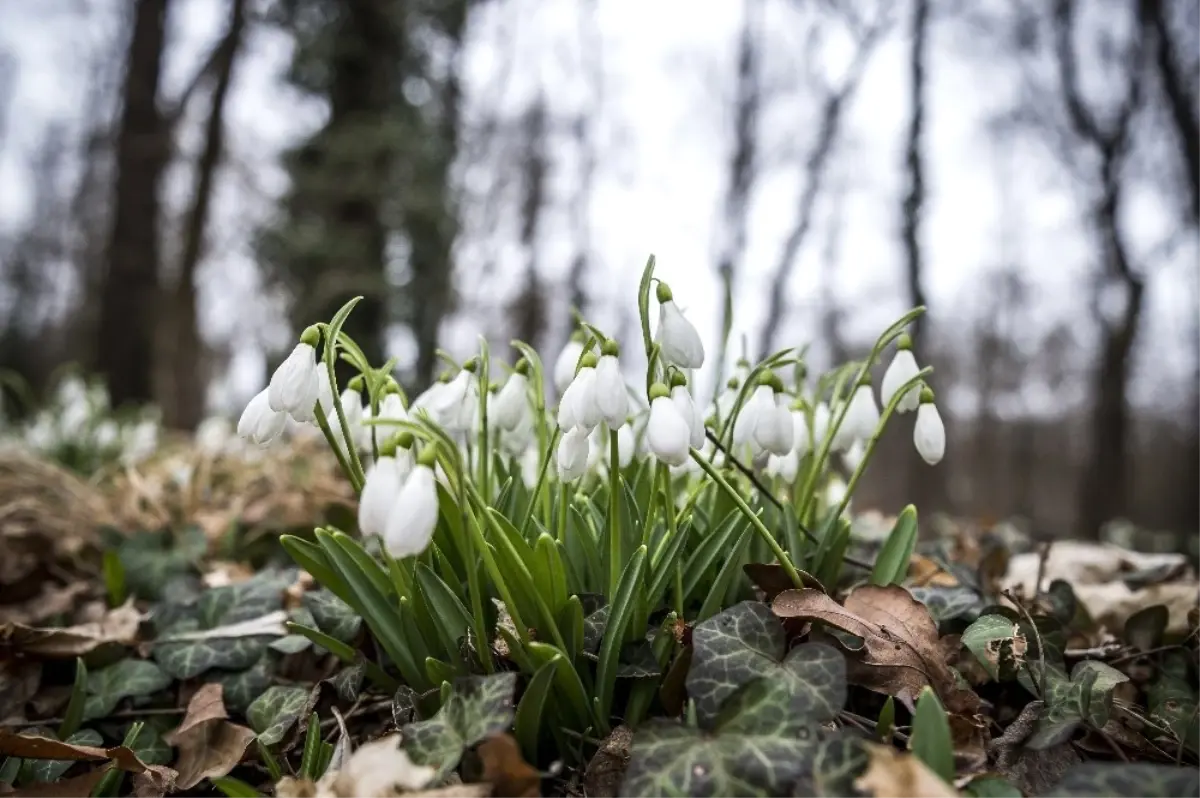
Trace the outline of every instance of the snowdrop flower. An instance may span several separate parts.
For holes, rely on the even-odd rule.
[[[690,432],[689,443],[690,448],[700,449],[704,446],[705,438],[705,429],[704,420],[688,388],[686,379],[682,373],[674,372],[671,378],[670,396],[681,416],[688,423]]]
[[[726,387],[718,396],[715,401],[712,414],[717,416],[722,422],[726,422],[730,418],[739,393],[741,383],[737,377],[731,377],[726,383]]]
[[[589,451],[588,431],[576,425],[564,433],[560,439],[557,449],[556,461],[559,477],[562,482],[572,482],[580,478],[587,471]]]
[[[841,430],[848,439],[846,449],[855,440],[866,440],[872,436],[880,419],[880,412],[871,387],[869,383],[863,383],[856,388],[844,417]]]
[[[558,425],[564,432],[578,426],[584,428],[585,434],[602,421],[602,415],[597,405],[595,384],[597,360],[593,354],[589,353],[583,357],[580,369],[561,396],[558,414]]]
[[[866,454],[864,441],[861,439],[856,439],[842,455],[843,462],[850,471],[855,471],[862,462]]]
[[[151,420],[145,419],[140,421],[129,431],[126,439],[123,444],[123,451],[121,457],[122,463],[131,464],[139,462],[152,455],[158,443],[158,426]]]
[[[787,401],[787,395],[782,392],[782,384],[777,375],[769,371],[760,376],[759,384],[739,416],[734,429],[734,444],[740,446],[752,444],[751,448],[782,456],[787,454],[792,449],[794,441],[793,423]]]
[[[397,461],[393,454],[381,452],[380,457],[368,468],[359,501],[358,514],[359,529],[364,536],[383,536],[387,530],[391,510],[403,486],[403,479],[397,467]]]
[[[689,458],[691,430],[689,421],[683,417],[674,401],[670,398],[666,386],[661,383],[655,383],[651,388],[650,394],[651,400],[650,416],[647,423],[646,434],[649,448],[652,455],[661,462],[674,466],[682,466]]]
[[[533,413],[530,411],[523,414],[516,427],[511,430],[501,430],[499,437],[500,446],[505,451],[514,456],[524,455],[531,447],[534,442],[536,433]]]
[[[610,457],[611,442],[609,432],[605,427],[597,426],[589,436],[589,452],[587,466],[588,470],[596,470],[602,463],[607,467]],[[631,423],[624,423],[617,429],[618,459],[618,468],[625,469],[632,461],[636,447]]]
[[[417,464],[405,480],[390,510],[384,535],[385,547],[392,556],[397,558],[421,554],[428,546],[436,528],[439,515],[438,495],[433,465],[436,461],[435,448],[431,446],[422,451]]]
[[[233,433],[230,422],[226,418],[219,416],[213,416],[205,419],[199,424],[194,437],[198,449],[206,454],[214,455],[226,448]]]
[[[797,456],[797,461],[809,453],[812,446],[810,439],[806,415],[805,416],[803,402],[798,401],[792,405],[791,415],[793,426],[793,451]]]
[[[433,413],[432,408],[440,401],[440,397],[451,380],[451,375],[444,373],[439,378],[414,399],[411,405],[411,410],[414,412],[418,410],[428,410],[432,417]]]
[[[372,427],[364,426],[363,421],[369,416],[369,408],[364,410],[362,396],[356,387],[348,387],[341,393],[340,400],[349,432],[350,442],[358,449],[368,448],[364,443],[369,444]],[[348,451],[336,407],[331,406],[326,415],[326,420],[342,453],[346,455]]]
[[[619,360],[619,345],[611,339],[602,344],[600,357],[596,366],[592,392],[595,408],[601,419],[611,430],[617,430],[624,424],[629,412],[629,398],[626,391],[626,385],[621,375]]]
[[[250,401],[240,417],[237,428],[238,436],[247,439],[260,446],[267,446],[282,433],[287,419],[287,413],[273,410],[269,403],[269,388],[261,391]]]
[[[913,354],[911,338],[906,334],[899,336],[897,352],[884,375],[881,386],[881,401],[886,407],[905,384],[917,376],[920,370]],[[920,385],[914,385],[904,395],[897,405],[897,412],[904,413],[917,409],[920,402]]]
[[[408,421],[409,417],[397,385],[389,380],[385,394],[379,402],[378,410],[373,414],[370,405],[364,403],[360,424],[359,447],[363,450],[370,450],[381,441],[396,433],[397,428],[391,424],[368,424],[372,419],[390,422]]]
[[[334,396],[327,369],[319,362],[317,366],[318,378],[318,390],[317,394],[320,405],[322,411],[327,413],[333,409]]]
[[[667,361],[685,369],[693,369],[702,367],[705,357],[704,349],[699,334],[674,303],[671,290],[667,284],[660,281],[657,287],[657,298],[660,304],[659,321],[657,335],[663,358]]]
[[[584,346],[582,333],[576,332],[572,336],[564,348],[560,353],[555,363],[553,375],[555,387],[561,396],[575,377],[577,364],[584,350]]]
[[[268,401],[271,409],[278,412],[286,412],[299,422],[307,422],[314,418],[313,411],[319,397],[320,386],[315,349],[319,334],[317,327],[313,326],[305,330],[300,342],[273,374],[268,389]]]
[[[492,422],[501,430],[514,431],[528,418],[532,416],[529,394],[528,363],[524,357],[517,361],[513,372],[489,406]]]
[[[782,456],[772,454],[768,458],[765,471],[769,476],[778,477],[789,484],[793,483],[797,477],[799,466],[799,457],[794,449]]]
[[[96,447],[105,449],[110,448],[118,442],[119,434],[119,430],[116,423],[112,419],[107,419],[98,424],[94,431]]]
[[[828,433],[832,418],[831,410],[826,402],[822,401],[816,404],[813,410],[813,414],[812,435],[811,437],[813,449],[817,449]]]
[[[920,391],[916,422],[914,429],[914,445],[921,457],[930,465],[936,465],[944,456],[946,443],[944,425],[934,402],[933,392],[927,386]]]

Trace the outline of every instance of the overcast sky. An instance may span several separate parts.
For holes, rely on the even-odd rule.
[[[507,0],[476,16],[464,66],[469,111],[496,101],[516,112],[541,90],[562,115],[594,102],[578,61],[581,35],[595,35],[602,54],[604,89],[598,131],[600,152],[590,219],[596,266],[589,282],[598,324],[616,324],[618,303],[634,304],[638,276],[649,252],[713,351],[718,331],[719,288],[712,266],[728,148],[735,51],[742,3],[731,0],[599,0],[594,19],[580,19],[587,2]],[[1084,211],[1077,192],[1032,143],[1002,156],[984,126],[1014,95],[1013,75],[976,53],[959,25],[935,22],[931,43],[926,151],[929,181],[923,234],[931,315],[941,331],[970,322],[990,300],[979,283],[1013,246],[1031,287],[1030,310],[1044,327],[1067,316],[1090,347],[1086,282],[1094,256],[1080,225]],[[259,387],[262,346],[286,343],[278,305],[257,299],[251,314],[241,299],[261,290],[248,247],[249,234],[287,182],[274,160],[281,149],[321,124],[324,109],[289,90],[278,78],[290,55],[287,37],[259,27],[242,58],[229,110],[230,148],[242,169],[225,171],[220,188],[214,251],[202,266],[202,311],[205,336],[217,342],[238,334],[252,341],[215,399],[232,407]],[[846,337],[865,340],[906,309],[899,232],[904,127],[908,116],[906,19],[875,52],[848,115],[842,155],[829,179],[843,190],[844,229],[838,245],[835,293],[848,308]],[[110,33],[123,0],[0,0],[0,49],[15,57],[19,71],[0,163],[0,230],[13,229],[31,213],[25,160],[35,151],[49,120],[70,120],[87,98],[81,54]],[[753,198],[749,249],[737,295],[735,334],[747,333],[753,347],[765,309],[767,279],[794,218],[803,158],[815,135],[814,107],[800,95],[780,97],[764,116],[763,151],[772,159]],[[1151,282],[1141,341],[1155,372],[1137,380],[1135,399],[1153,402],[1190,374],[1196,247],[1187,245],[1159,267]],[[166,93],[175,94],[225,25],[225,0],[176,0]],[[790,313],[779,340],[799,345],[816,334],[829,191],[788,287]],[[800,63],[802,20],[791,3],[768,2],[769,74],[786,77]],[[1172,229],[1174,210],[1152,191],[1135,194],[1128,220],[1137,254],[1157,246]],[[551,281],[562,279],[572,251],[568,228],[554,224],[541,241],[545,273]],[[470,300],[515,291],[519,253],[505,251],[495,281],[463,287]],[[1078,390],[1055,396],[1032,380],[1020,402],[1036,412],[1048,412],[1082,396]],[[445,346],[464,355],[479,331],[473,316],[462,316],[445,328]],[[817,57],[836,81],[848,57],[849,49],[834,35]],[[499,98],[494,92],[503,47],[517,48],[513,71]],[[1008,223],[1020,236],[1002,226],[1002,181],[1010,187]],[[181,199],[187,184],[176,174],[167,191]],[[458,268],[469,271],[477,254],[467,247]],[[75,12],[81,5],[92,9],[84,26]],[[569,188],[571,173],[563,173],[554,185]],[[401,355],[408,350],[402,337],[394,342]],[[1036,347],[1036,330],[1023,343]]]

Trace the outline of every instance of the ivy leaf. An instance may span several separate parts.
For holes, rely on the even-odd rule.
[[[959,618],[976,619],[987,604],[979,592],[969,587],[961,586],[910,587],[912,596],[927,607],[933,619],[939,624]]]
[[[964,630],[960,640],[972,653],[994,680],[1008,680],[1015,677],[1024,660],[1028,647],[1027,641],[1019,625],[1003,615],[988,614],[981,617]]]
[[[1109,720],[1113,690],[1116,685],[1129,680],[1126,675],[1099,661],[1085,660],[1075,666],[1069,679],[1059,666],[1046,664],[1046,683],[1045,708],[1027,745],[1031,749],[1042,750],[1066,741],[1079,726],[1085,723],[1101,729]]]
[[[174,759],[172,746],[166,743],[159,731],[147,723],[142,729],[131,745],[129,746],[143,763],[154,765],[167,765]]]
[[[21,764],[21,772],[20,781],[27,782],[46,783],[58,780],[75,762],[71,760],[54,760],[26,759]],[[103,739],[97,731],[90,729],[81,729],[69,736],[65,742],[74,745],[91,746],[98,747],[103,745]],[[31,730],[28,734],[40,734],[36,730]],[[49,733],[39,735],[49,737]]]
[[[247,720],[252,729],[258,733],[258,739],[263,745],[270,746],[279,743],[295,723],[304,709],[309,695],[309,690],[298,687],[272,686],[251,703],[246,713]]]
[[[457,766],[464,751],[494,734],[506,729],[514,720],[513,697],[517,677],[515,673],[501,673],[480,677],[471,677],[457,680],[452,693],[436,714],[428,720],[410,723],[403,727],[402,732],[404,749],[416,764],[438,768],[437,778],[442,778]]]
[[[1163,673],[1147,687],[1149,717],[1160,724],[1169,727],[1177,740],[1184,744],[1193,751],[1200,751],[1200,726],[1196,724],[1197,697],[1191,685],[1183,679],[1169,674]]]
[[[244,713],[254,700],[270,687],[272,682],[272,669],[270,656],[264,655],[249,669],[238,672],[212,671],[205,675],[205,681],[217,682],[222,685],[224,699],[226,707],[235,712]]]
[[[349,643],[353,642],[357,636],[362,624],[362,618],[347,604],[328,590],[319,590],[305,593],[302,600],[302,607],[311,613],[318,629],[328,635],[342,642]]]
[[[122,699],[149,695],[170,686],[174,679],[153,661],[130,659],[125,659],[103,668],[89,672],[86,689],[88,694],[84,709],[83,720],[92,720],[105,717],[113,711]]]
[[[1176,767],[1161,765],[1130,763],[1107,763],[1089,762],[1074,766],[1068,770],[1059,784],[1053,791],[1054,796],[1105,796],[1116,798],[1187,796],[1200,794],[1200,771],[1193,767]]]
[[[713,724],[722,706],[739,688],[760,677],[766,677],[771,687],[772,697],[785,711],[812,726],[833,719],[845,703],[847,689],[844,656],[831,646],[809,642],[786,653],[786,635],[781,623],[764,603],[745,601],[697,625],[693,631],[693,658],[686,682],[688,694],[694,700],[700,725],[707,728]]]
[[[736,690],[725,703],[713,731],[708,732],[664,719],[651,720],[634,734],[631,756],[620,794],[630,796],[673,795],[713,796],[726,795],[748,796],[822,794],[838,795],[852,794],[848,788],[866,760],[864,755],[852,762],[860,748],[857,741],[833,737],[821,740],[815,727],[810,727],[790,713],[785,704],[772,700],[772,680],[759,677]]]
[[[152,656],[167,673],[179,680],[190,679],[209,669],[242,670],[250,667],[260,659],[270,643],[283,636],[274,623],[263,623],[262,634],[247,634],[247,629],[243,627],[234,634],[221,634],[220,628],[207,628],[215,634],[198,638],[194,633],[205,631],[196,618],[186,618],[173,625],[162,634],[152,649]],[[232,625],[249,619],[233,620],[228,628],[233,629]],[[249,621],[257,618],[270,619],[262,615],[254,614]]]

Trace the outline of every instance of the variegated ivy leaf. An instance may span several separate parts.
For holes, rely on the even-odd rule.
[[[1194,766],[1176,767],[1164,765],[1133,763],[1111,763],[1089,762],[1073,766],[1068,770],[1059,784],[1050,793],[1056,796],[1063,796],[1127,798],[1155,798],[1171,796],[1191,796],[1200,794],[1200,772]]]
[[[513,696],[516,683],[516,673],[499,673],[486,676],[460,679],[456,682],[453,691],[436,715],[428,720],[406,724],[402,730],[404,748],[415,763],[437,768],[439,779],[444,777],[458,764],[464,751],[494,734],[507,728],[513,721]]]
[[[26,759],[20,765],[20,781],[25,782],[46,783],[58,780],[75,762],[71,760],[46,760]],[[103,739],[97,731],[90,729],[80,729],[68,737],[65,742],[76,745],[95,746],[103,746]],[[52,737],[50,733],[32,729],[25,732],[32,735]]]
[[[782,705],[797,724],[814,727],[833,718],[844,705],[847,688],[844,656],[832,647],[816,643],[804,644],[787,653],[785,629],[769,608],[761,602],[745,601],[697,625],[693,632],[693,656],[686,682],[688,694],[695,702],[698,720],[702,727],[710,727],[728,698],[744,685],[760,677],[766,677],[773,693],[773,700]]]
[[[727,700],[712,732],[693,728],[678,722],[659,719],[650,721],[635,732],[631,756],[620,794],[628,796],[685,795],[697,796],[838,795],[853,794],[852,784],[867,762],[859,741],[835,735],[822,739],[817,730],[798,725],[788,715],[787,707],[774,699],[769,678],[758,678],[734,692]]]
[[[281,741],[296,722],[306,705],[310,691],[299,687],[272,686],[251,703],[246,713],[248,723],[258,734],[259,741],[266,746],[274,745]]]
[[[130,659],[124,659],[104,668],[88,672],[86,689],[87,695],[83,716],[83,720],[91,720],[105,717],[113,711],[122,699],[150,695],[171,685],[173,678],[153,661]]]
[[[242,670],[250,667],[260,660],[268,645],[279,636],[273,635],[260,635],[171,640],[171,636],[201,631],[201,627],[195,619],[188,618],[181,621],[165,631],[152,650],[152,655],[166,673],[178,679],[191,679],[209,669]]]
[[[314,626],[324,633],[342,642],[350,643],[355,639],[362,625],[362,618],[347,604],[328,590],[305,592],[302,602],[302,607],[310,612],[315,622]]]
[[[959,618],[976,619],[987,603],[979,592],[969,587],[961,586],[934,586],[932,587],[913,587],[909,589],[915,599],[926,605],[932,618],[939,624]]]
[[[204,680],[219,682],[223,687],[223,696],[226,707],[231,712],[244,713],[253,701],[271,686],[273,669],[270,656],[264,653],[254,665],[245,670],[233,672],[223,671],[212,671],[204,674]]]

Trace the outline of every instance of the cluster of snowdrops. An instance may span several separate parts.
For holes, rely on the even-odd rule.
[[[429,546],[440,516],[436,482],[446,479],[436,449],[452,443],[465,477],[487,481],[488,466],[497,455],[538,494],[553,479],[582,490],[604,478],[614,460],[622,470],[637,458],[653,458],[681,482],[730,465],[758,473],[786,496],[828,484],[830,502],[842,513],[890,414],[917,411],[912,440],[921,457],[932,466],[943,458],[946,434],[926,378],[915,359],[904,327],[924,309],[911,310],[882,335],[868,360],[846,364],[809,385],[802,356],[786,349],[753,366],[744,360],[710,403],[696,396],[690,378],[707,360],[700,335],[677,305],[667,283],[656,281],[657,327],[651,335],[649,303],[652,264],[644,276],[639,302],[648,365],[644,388],[628,382],[618,342],[584,321],[555,360],[551,375],[558,404],[549,404],[540,359],[530,347],[514,341],[521,355],[502,384],[490,381],[487,345],[410,402],[391,375],[392,363],[373,369],[335,323],[310,326],[264,390],[251,400],[238,422],[237,434],[263,447],[273,443],[291,422],[319,426],[360,495],[358,523],[363,537],[380,536],[389,555],[399,558],[420,554]],[[362,369],[341,391],[335,390],[332,352],[317,357],[322,340],[327,348],[332,335],[342,358]],[[876,397],[868,369],[894,342],[895,348]],[[443,433],[435,438],[412,434],[415,422],[435,425]],[[851,474],[847,483],[837,479],[830,463],[835,452]],[[353,302],[338,313],[343,321]]]

